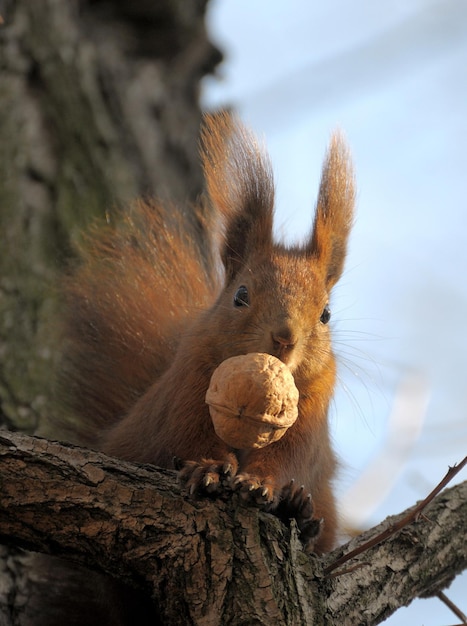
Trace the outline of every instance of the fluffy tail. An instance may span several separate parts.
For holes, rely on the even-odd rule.
[[[82,262],[65,284],[66,314],[64,334],[64,354],[61,370],[61,395],[76,420],[67,418],[66,425],[60,424],[69,440],[93,447],[97,445],[99,434],[122,416],[136,400],[169,366],[177,347],[179,339],[200,311],[210,306],[217,296],[221,277],[216,273],[215,248],[208,233],[217,230],[196,212],[185,215],[176,208],[138,201],[113,225],[101,225],[88,235],[80,250]]]

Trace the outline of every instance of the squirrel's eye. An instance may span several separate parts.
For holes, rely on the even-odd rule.
[[[249,304],[249,298],[248,291],[247,287],[242,285],[237,290],[234,296],[234,306],[239,307],[244,306],[248,306]]]
[[[331,312],[330,308],[328,304],[327,303],[323,310],[321,315],[320,318],[321,323],[326,324],[328,323],[331,317]]]

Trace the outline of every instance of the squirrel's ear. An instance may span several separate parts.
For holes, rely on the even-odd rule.
[[[273,209],[274,205],[274,187],[271,164],[267,155],[260,147],[252,133],[244,127],[236,117],[226,111],[217,114],[205,116],[201,139],[201,152],[207,191],[211,201],[218,209],[225,223],[225,240],[222,253],[222,257],[228,280],[234,277],[241,268],[250,254],[255,251],[264,251],[272,246]]]
[[[312,234],[306,249],[317,261],[324,274],[328,289],[332,288],[339,278],[342,272],[346,254],[348,237],[352,225],[355,199],[355,186],[353,169],[347,145],[339,132],[335,132],[332,137],[323,168]]]

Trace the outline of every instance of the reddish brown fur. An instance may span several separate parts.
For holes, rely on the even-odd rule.
[[[214,248],[207,237],[201,234],[213,225],[200,222],[202,228],[197,237],[192,235],[180,212],[174,207],[164,207],[139,200],[134,203],[113,226],[108,224],[96,226],[83,243],[80,251],[83,262],[65,286],[65,294],[68,314],[65,324],[65,348],[61,385],[65,402],[79,418],[71,438],[81,443],[95,446],[105,430],[130,409],[142,393],[168,368],[174,357],[181,336],[190,322],[201,311],[212,304],[221,285],[221,274],[213,260]],[[175,281],[175,267],[183,269]]]
[[[202,490],[219,479],[223,467],[230,462],[240,490],[261,487],[265,501],[277,505],[282,488],[293,478],[313,495],[315,514],[324,518],[324,529],[315,547],[321,552],[333,545],[337,522],[331,483],[336,465],[329,439],[327,413],[335,382],[335,359],[331,348],[329,326],[319,320],[342,270],[354,204],[353,177],[345,145],[337,135],[333,137],[324,167],[312,234],[304,247],[287,247],[273,243],[272,230],[274,189],[269,161],[239,122],[227,113],[207,118],[203,133],[203,159],[207,188],[214,211],[202,230],[204,238],[192,235],[183,216],[166,207],[138,202],[121,225],[93,237],[84,254],[86,260],[69,287],[71,312],[69,330],[68,372],[75,388],[75,409],[89,417],[87,442],[121,458],[171,467],[173,456],[198,462],[183,473],[188,483]],[[225,358],[251,352],[266,352],[279,357],[291,367],[300,395],[298,420],[280,441],[256,451],[233,451],[215,435],[204,398],[213,371]],[[240,285],[248,287],[249,306],[234,306],[235,293]],[[224,287],[219,281],[217,257],[221,257],[225,271]]]

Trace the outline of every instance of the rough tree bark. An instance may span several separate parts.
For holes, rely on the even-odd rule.
[[[0,3],[0,71],[0,359],[0,422],[33,433],[53,411],[51,366],[58,358],[56,279],[71,254],[71,244],[85,224],[132,197],[148,194],[184,202],[194,199],[201,189],[201,174],[198,162],[197,143],[201,115],[198,103],[199,80],[213,68],[221,56],[207,40],[204,24],[205,0],[188,2],[171,0],[6,0]]]
[[[142,467],[114,460],[94,452],[5,431],[0,437],[0,538],[13,545],[66,557],[88,566],[96,567],[144,590],[156,600],[165,624],[276,624],[280,625],[377,624],[415,597],[432,595],[450,583],[453,577],[467,567],[467,546],[465,542],[465,520],[467,516],[467,481],[446,490],[429,505],[420,518],[380,545],[373,548],[326,576],[326,567],[347,551],[397,521],[398,515],[321,560],[305,554],[293,525],[290,531],[276,519],[254,507],[242,505],[236,495],[213,501],[207,499],[191,500],[184,497],[173,473],[146,466]],[[0,599],[11,607],[13,595]],[[4,596],[10,589],[4,584]]]

